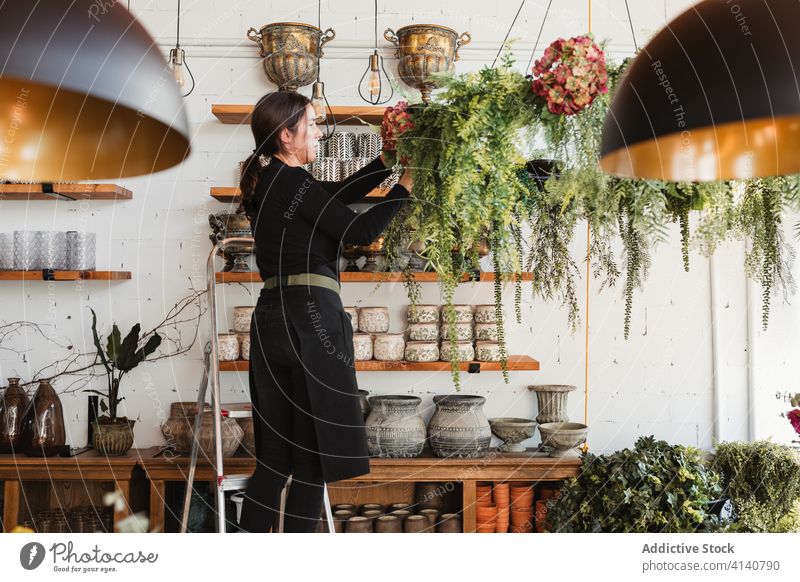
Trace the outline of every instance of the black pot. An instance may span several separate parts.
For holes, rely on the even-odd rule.
[[[559,177],[560,173],[560,161],[551,159],[536,159],[526,162],[526,169],[532,179],[534,179],[540,191],[544,191],[544,183],[552,176]]]

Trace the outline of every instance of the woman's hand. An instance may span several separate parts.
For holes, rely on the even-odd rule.
[[[398,183],[407,189],[410,194],[413,190],[413,171],[409,168],[405,168],[401,177]]]

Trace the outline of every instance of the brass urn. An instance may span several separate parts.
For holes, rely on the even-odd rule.
[[[296,91],[300,87],[309,85],[316,79],[319,59],[323,56],[322,46],[335,37],[335,31],[329,27],[324,33],[317,27],[301,23],[282,22],[265,25],[260,30],[250,27],[247,33],[248,39],[260,45],[260,53],[263,58],[262,64],[268,79],[282,90]]]
[[[428,77],[433,73],[444,72],[451,73],[455,70],[454,63],[459,60],[459,48],[471,42],[471,36],[467,31],[458,36],[455,30],[443,26],[424,24],[404,26],[396,32],[389,28],[384,33],[384,38],[397,47],[396,56],[399,60],[398,70],[401,79],[407,84],[420,90],[424,102],[430,102],[430,94],[436,83]]]

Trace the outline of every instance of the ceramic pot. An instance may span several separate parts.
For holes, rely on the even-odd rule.
[[[121,422],[119,418],[115,423],[101,423],[96,421],[92,422],[93,431],[92,438],[92,444],[96,451],[100,454],[108,456],[121,456],[127,453],[129,449],[133,446],[134,439],[133,428],[136,421],[126,419]]]
[[[236,333],[238,344],[239,342],[240,359],[245,360],[249,360],[250,348],[251,340],[251,336],[249,332],[240,332]]]
[[[9,385],[5,390],[0,401],[0,453],[11,453],[15,451],[21,451],[21,441],[24,415],[29,404],[29,399],[26,392],[19,384],[20,378],[8,378]]]
[[[425,424],[418,410],[421,401],[420,397],[401,395],[370,396],[369,401],[371,408],[370,414],[365,422],[370,456],[378,457],[403,458],[416,457],[421,453],[425,442]]]
[[[234,361],[239,359],[240,351],[239,341],[237,335],[234,333],[222,333],[218,335],[219,359],[221,361]]]
[[[372,520],[366,517],[360,516],[353,516],[348,519],[345,526],[346,533],[372,533],[373,530],[372,525]]]
[[[353,333],[358,332],[358,309],[354,307],[344,307],[344,311],[350,316],[350,322],[352,326]]]
[[[66,441],[62,404],[54,389],[48,380],[42,380],[27,409],[23,422],[22,450],[29,456],[51,456],[59,454]]]
[[[475,357],[474,348],[472,342],[456,342],[456,355],[455,359],[460,362],[466,362],[473,361]],[[451,357],[452,350],[450,341],[443,341],[440,351],[440,361],[450,361],[454,358]]]
[[[490,446],[491,440],[491,429],[482,409],[485,400],[483,396],[469,395],[438,395],[433,398],[436,409],[428,425],[428,432],[430,444],[435,454],[440,457],[475,458],[483,456]]]
[[[475,305],[474,319],[476,323],[496,323],[496,309],[494,304]]]
[[[404,533],[422,533],[428,526],[428,521],[426,517],[421,515],[410,515],[404,520],[403,527]]]
[[[234,317],[233,328],[236,333],[249,332],[251,324],[252,317],[255,307],[251,306],[238,306],[234,308]]]
[[[437,533],[462,533],[462,524],[460,515],[452,513],[442,514],[436,529]]]
[[[553,447],[550,453],[550,457],[579,456],[574,449],[579,445],[585,442],[588,432],[588,426],[582,423],[564,422],[557,422],[555,423],[545,423],[539,425],[539,430],[542,437],[542,446]]]
[[[475,328],[475,339],[479,341],[486,341],[497,342],[499,336],[496,323],[476,323]]]
[[[407,320],[409,324],[418,323],[439,323],[440,309],[438,305],[409,305],[407,313]]]
[[[354,516],[357,512],[357,507],[352,504],[338,504],[333,506],[332,510],[335,512],[338,511],[350,511]]]
[[[564,422],[568,421],[567,408],[567,401],[569,392],[576,390],[576,386],[572,385],[565,385],[545,384],[529,386],[529,390],[536,392],[538,404],[538,409],[539,413],[536,418],[537,423],[542,424],[556,422]]]
[[[481,341],[476,343],[476,360],[484,362],[499,362],[501,358],[500,346],[497,342]]]
[[[374,533],[402,533],[403,522],[397,515],[381,515],[374,522]]]
[[[370,511],[379,511],[382,515],[384,512],[384,505],[377,503],[367,503],[361,505],[359,509],[359,514],[364,515]]]
[[[388,308],[384,307],[362,307],[359,311],[358,327],[361,332],[368,333],[386,333],[389,329],[389,317]]]
[[[411,362],[434,362],[439,360],[440,353],[439,351],[438,342],[432,342],[412,341],[406,343],[405,356],[405,360]]]
[[[454,323],[473,323],[474,317],[472,306],[464,304],[453,305],[454,315]],[[442,308],[441,314],[442,323],[445,324],[448,322],[447,317],[447,312],[445,308]]]
[[[502,417],[489,419],[490,426],[493,434],[505,443],[497,449],[502,452],[525,452],[525,447],[520,443],[533,437],[537,424],[529,419]]]
[[[421,515],[425,517],[427,521],[427,527],[426,531],[432,533],[435,531],[439,516],[440,512],[438,509],[427,508],[419,511],[419,515]]]
[[[196,402],[172,402],[170,418],[162,426],[162,431],[168,443],[174,445],[178,454],[187,454],[191,452],[196,405]],[[224,457],[233,455],[241,443],[244,436],[244,431],[235,420],[224,415],[221,420],[221,429],[223,452]],[[214,455],[214,420],[210,404],[205,404],[199,434],[200,454],[212,459]]]
[[[373,346],[373,355],[376,360],[385,361],[395,361],[403,359],[405,348],[405,341],[402,334],[377,334],[374,339]]]
[[[438,324],[434,322],[428,323],[413,323],[408,326],[408,336],[410,341],[435,341],[439,339],[439,328]]]
[[[360,361],[371,360],[373,356],[373,341],[371,335],[364,333],[358,333],[353,335],[354,357],[355,361]]]
[[[471,341],[473,338],[473,325],[470,323],[456,323],[454,327],[455,339],[459,341]],[[443,323],[440,332],[443,340],[450,340],[449,328],[449,324]]]

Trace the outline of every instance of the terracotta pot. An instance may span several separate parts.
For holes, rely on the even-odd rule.
[[[421,454],[426,438],[425,424],[418,410],[422,398],[414,396],[398,395],[386,395],[369,397],[371,411],[365,423],[368,441],[369,454],[374,457],[405,458],[417,457]]]
[[[397,503],[392,503],[387,509],[388,512],[392,512],[398,510],[407,510],[411,511],[412,505],[413,504],[399,502]]]
[[[162,426],[162,431],[168,444],[174,445],[178,453],[187,455],[191,452],[193,428],[195,418],[196,402],[176,402],[171,404],[170,418]],[[241,443],[244,436],[244,431],[235,420],[223,415],[221,422],[221,427],[223,450],[223,456],[227,457],[233,455]],[[199,435],[200,447],[200,454],[212,459],[214,454],[214,421],[210,404],[205,404]]]
[[[494,533],[496,527],[494,523],[477,523],[477,533]]]
[[[22,450],[29,456],[45,457],[59,454],[66,441],[66,437],[62,405],[60,400],[49,380],[42,380],[27,409],[23,422]]]
[[[546,522],[547,510],[546,501],[542,500],[536,502],[535,521],[536,531],[542,533],[546,531]]]
[[[0,401],[0,453],[11,453],[15,451],[21,451],[21,444],[24,415],[29,404],[29,399],[26,392],[19,384],[20,378],[8,378],[9,385],[5,390]]]
[[[518,525],[512,524],[511,533],[533,533],[533,524],[529,521]]]
[[[408,517],[412,515],[411,511],[404,509],[400,509],[392,511],[390,515],[393,515],[397,517],[402,521],[404,522]]]
[[[428,526],[428,521],[425,516],[417,515],[409,515],[404,521],[403,527],[404,529],[404,533],[422,533]]]
[[[332,507],[332,510],[335,512],[340,510],[344,510],[351,511],[354,516],[357,512],[357,507],[352,504],[337,504]]]
[[[483,396],[469,395],[438,395],[433,397],[436,409],[428,425],[428,433],[431,446],[435,454],[440,457],[475,458],[483,456],[490,446],[491,438],[491,429],[482,409],[485,400]]]
[[[100,454],[108,456],[121,456],[126,454],[133,445],[134,441],[133,427],[136,421],[127,419],[123,420],[119,419],[113,423],[100,423],[96,421],[92,422],[93,433],[92,436],[92,444],[96,451]]]
[[[374,525],[374,529],[375,533],[402,533],[403,529],[403,521],[397,515],[382,515],[375,520]]]
[[[442,514],[436,529],[437,533],[462,533],[463,529],[460,515],[452,513]]]

